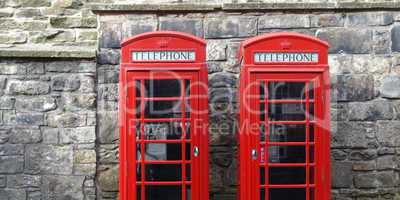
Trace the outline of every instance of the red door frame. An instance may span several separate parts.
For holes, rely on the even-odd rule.
[[[259,172],[257,167],[259,158],[256,162],[251,159],[251,149],[259,147],[258,140],[253,136],[259,133],[257,127],[251,127],[249,120],[254,122],[258,118],[247,109],[245,105],[255,106],[256,101],[251,100],[248,93],[257,94],[256,89],[251,89],[246,92],[247,86],[256,81],[256,76],[267,76],[279,73],[278,77],[282,78],[286,76],[286,80],[298,78],[312,74],[317,74],[321,80],[321,101],[322,105],[318,107],[321,114],[321,119],[318,124],[322,126],[320,135],[323,136],[318,143],[318,152],[316,151],[315,159],[319,160],[316,167],[316,175],[320,181],[315,183],[318,188],[315,198],[317,200],[330,200],[330,95],[329,69],[328,62],[328,50],[329,46],[327,43],[312,37],[295,33],[287,33],[285,32],[268,34],[252,38],[243,42],[239,50],[238,55],[239,62],[242,66],[240,74],[239,97],[239,129],[240,131],[238,135],[239,143],[239,173],[238,171],[239,186],[238,199],[243,200],[253,199],[258,200],[255,196],[255,194],[260,185],[259,180],[255,180]],[[318,53],[319,57],[318,62],[312,63],[255,63],[254,58],[254,54],[260,52],[269,52],[284,53],[303,52]]]
[[[121,200],[131,200],[136,199],[136,167],[135,169],[136,153],[134,148],[129,148],[135,138],[130,129],[129,119],[133,119],[132,113],[129,113],[127,107],[133,104],[128,95],[134,93],[129,85],[131,79],[140,77],[145,78],[151,72],[171,71],[181,75],[191,77],[195,80],[198,80],[201,86],[196,87],[197,109],[201,111],[196,114],[197,118],[195,123],[201,122],[202,126],[196,126],[193,131],[196,139],[200,153],[195,162],[199,164],[196,165],[197,171],[192,170],[192,195],[197,190],[198,196],[194,195],[192,200],[209,199],[208,184],[208,92],[208,75],[205,60],[206,55],[205,53],[206,41],[188,34],[170,31],[160,31],[141,34],[126,40],[121,43],[121,58],[119,90],[119,105],[120,139],[119,153],[120,161],[120,179],[119,184]],[[189,50],[195,52],[195,60],[182,62],[169,61],[165,62],[155,61],[151,62],[147,61],[137,62],[133,62],[131,55],[133,51],[187,51]],[[158,78],[168,78],[168,76]]]

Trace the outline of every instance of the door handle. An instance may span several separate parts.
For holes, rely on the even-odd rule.
[[[257,160],[258,156],[257,154],[257,150],[253,149],[252,148],[251,155],[252,160]]]
[[[199,149],[196,145],[193,149],[193,153],[194,157],[198,157],[199,153]]]

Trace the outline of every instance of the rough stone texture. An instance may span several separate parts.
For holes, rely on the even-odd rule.
[[[0,77],[4,80],[0,85],[0,91],[3,95],[0,99],[0,156],[0,199],[9,200],[68,199],[94,199],[95,189],[93,185],[86,186],[85,181],[94,181],[97,160],[95,150],[95,119],[94,104],[96,97],[94,90],[94,77],[96,69],[94,61],[82,60],[53,60],[45,61],[41,59],[23,59],[19,60],[13,59],[1,59],[0,64]]]
[[[359,54],[370,53],[372,49],[372,31],[367,29],[345,28],[330,28],[328,29],[323,29],[317,32],[317,37],[322,40],[327,41],[330,45],[329,52],[332,53],[342,53],[340,52]]]
[[[205,38],[223,38],[244,37],[253,36],[257,34],[257,19],[253,17],[237,16],[221,16],[219,17],[205,18]]]

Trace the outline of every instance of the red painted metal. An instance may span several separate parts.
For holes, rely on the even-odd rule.
[[[209,199],[208,184],[208,128],[208,103],[208,75],[205,60],[205,41],[196,37],[183,33],[168,31],[144,33],[128,39],[121,43],[122,49],[121,58],[119,92],[120,97],[119,104],[120,138],[120,200],[137,200],[137,191],[141,196],[141,200],[146,200],[146,187],[151,185],[162,186],[182,186],[182,199],[186,200],[186,187],[191,186],[191,200],[205,200]],[[150,140],[144,139],[144,124],[150,122],[180,122],[184,127],[186,122],[190,122],[191,139],[186,139],[186,129],[182,128],[182,139],[166,140]],[[178,118],[144,118],[145,102],[160,101],[179,101],[184,102],[190,99],[190,117],[183,115]],[[144,80],[165,79],[175,79],[180,81],[182,86],[181,97],[145,97],[144,95],[136,96],[135,82],[140,81],[140,92],[144,94]],[[136,159],[137,147],[144,153],[145,145],[150,143],[177,144],[182,144],[182,160],[145,160],[145,156],[141,156],[140,160]],[[195,52],[196,56],[194,61],[175,62],[171,61],[162,62],[158,61],[151,62],[147,61],[139,62],[132,62],[131,55],[133,51],[186,51],[189,50]],[[182,179],[178,181],[146,181],[145,166],[149,164],[165,165],[178,164],[182,166]],[[185,150],[187,144],[191,144],[191,153],[196,145],[200,151],[199,157],[191,156],[191,160],[186,160]],[[185,94],[184,80],[190,80],[191,91],[188,97]],[[187,163],[191,168],[191,180],[186,180]],[[136,177],[137,166],[141,166],[141,180]],[[140,122],[140,133],[136,133],[136,126]],[[140,118],[136,117],[136,112],[140,112]],[[136,105],[136,100],[140,100],[140,105]],[[185,105],[181,111],[185,113]]]
[[[305,188],[304,200],[330,200],[330,109],[329,105],[330,99],[330,91],[328,57],[328,44],[315,38],[295,33],[273,33],[252,38],[243,42],[238,52],[238,59],[241,66],[239,92],[239,132],[238,136],[239,144],[239,176],[239,185],[238,200],[260,200],[260,188],[265,192],[265,199],[269,199],[270,189]],[[303,82],[307,90],[312,82],[314,86],[314,99],[310,99],[310,92],[306,90],[304,99],[268,99],[268,87],[264,87],[265,98],[260,99],[260,92],[258,88],[261,84],[266,85],[271,82]],[[264,121],[260,121],[260,104],[267,105],[283,104],[300,104],[305,105],[305,120],[299,121],[270,121],[267,113],[271,112],[268,106],[264,106]],[[312,63],[287,62],[277,63],[270,63],[254,62],[254,53],[273,53],[319,53],[318,62]],[[305,125],[305,142],[282,142],[268,141],[269,126],[276,125]],[[272,146],[296,146],[306,148],[305,161],[301,163],[270,163],[268,148]],[[304,184],[269,184],[269,169],[282,167],[297,168],[305,168],[306,175]],[[265,141],[260,141],[260,125],[264,125],[266,134]],[[260,184],[260,167],[265,169],[265,184]],[[314,140],[310,141],[310,125],[314,125]],[[253,148],[259,153],[254,161],[251,155]],[[314,109],[314,117],[310,118],[309,112],[312,105]],[[309,151],[314,150],[313,162]]]

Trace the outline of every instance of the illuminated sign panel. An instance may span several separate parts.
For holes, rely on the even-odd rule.
[[[189,62],[195,61],[196,57],[196,53],[193,51],[135,51],[133,52],[132,53],[132,61],[135,62],[166,62],[171,62],[175,61],[180,62],[186,62],[191,61]]]
[[[318,53],[255,53],[254,56],[254,62],[257,63],[318,63],[319,58]]]

